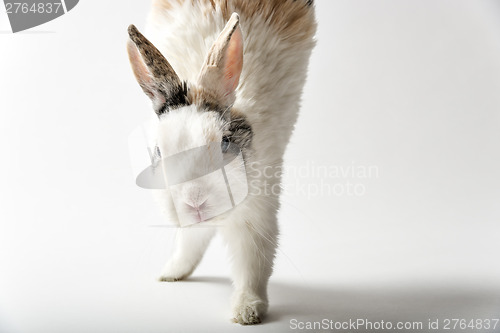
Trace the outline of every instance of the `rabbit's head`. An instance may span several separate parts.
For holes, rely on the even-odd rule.
[[[158,153],[164,161],[170,158],[169,163],[163,163],[163,168],[172,168],[165,172],[176,214],[171,214],[190,224],[204,221],[228,210],[222,207],[221,202],[227,202],[229,181],[236,179],[246,183],[246,175],[242,160],[236,158],[228,160],[226,154],[233,146],[238,148],[232,152],[248,153],[251,146],[252,130],[244,116],[232,108],[235,98],[235,91],[238,85],[243,63],[243,40],[238,15],[234,13],[206,56],[206,60],[200,71],[197,82],[182,82],[169,63],[156,47],[143,36],[132,24],[129,29],[128,53],[134,74],[143,91],[151,98],[154,110],[159,118],[157,143]],[[213,170],[222,161],[227,161],[223,175]]]

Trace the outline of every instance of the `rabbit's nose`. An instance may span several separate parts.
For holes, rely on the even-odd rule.
[[[197,187],[193,187],[188,189],[187,188],[186,199],[185,201],[187,205],[197,210],[199,210],[203,208],[203,207],[206,203],[208,199],[208,197],[201,188]]]
[[[189,201],[185,203],[189,206],[199,211],[200,210],[201,210],[205,207],[206,201],[207,203],[208,198],[205,199],[201,201]]]

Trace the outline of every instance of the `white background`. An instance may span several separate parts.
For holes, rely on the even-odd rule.
[[[135,186],[128,155],[128,134],[152,112],[132,74],[125,51],[126,29],[131,22],[142,28],[150,5],[147,1],[85,1],[61,18],[23,33],[12,34],[4,11],[0,17],[0,332],[163,332],[290,331],[290,320],[353,319],[422,321],[427,325],[427,319],[500,317],[500,225],[500,3],[495,1],[317,1],[319,30],[300,118],[286,157],[288,167],[375,166],[379,174],[367,179],[326,178],[286,176],[281,218],[281,245],[270,287],[271,308],[265,324],[251,328],[229,323],[231,287],[225,249],[220,239],[215,239],[200,267],[189,281],[170,284],[155,281],[172,248],[174,229],[150,226],[164,223],[148,192]],[[302,187],[353,181],[364,188],[363,196],[316,194],[297,190]]]

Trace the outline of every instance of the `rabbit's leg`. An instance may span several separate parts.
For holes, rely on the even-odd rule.
[[[232,257],[234,290],[233,299],[233,321],[245,325],[260,323],[268,308],[267,286],[269,278],[272,272],[273,261],[275,256],[277,241],[277,222],[275,217],[269,219],[269,216],[267,221],[260,221],[260,223],[253,224],[247,221],[226,225],[222,231],[228,243],[228,248]]]
[[[189,277],[201,260],[209,243],[215,232],[215,228],[211,227],[193,227],[191,228],[180,228],[177,230],[175,242],[175,249],[173,255],[166,264],[159,279],[161,281],[177,281]]]

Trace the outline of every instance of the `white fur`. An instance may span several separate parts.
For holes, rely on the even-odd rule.
[[[277,213],[279,206],[279,193],[280,175],[269,171],[269,167],[280,169],[284,152],[298,115],[300,97],[306,77],[307,64],[314,43],[312,39],[299,44],[292,44],[271,33],[269,28],[260,17],[249,18],[241,17],[241,27],[244,38],[244,53],[243,68],[234,106],[245,114],[253,129],[252,154],[247,157],[247,165],[251,168],[249,176],[250,193],[247,199],[230,212],[220,216],[216,221],[222,225],[218,230],[227,243],[232,260],[232,268],[234,285],[233,314],[235,321],[244,324],[257,324],[268,309],[267,285],[272,269],[278,239]],[[174,8],[164,12],[153,11],[149,17],[146,35],[168,60],[181,79],[190,82],[196,82],[208,51],[225,25],[220,8],[214,11],[211,6],[198,2],[185,1],[181,6],[172,1]],[[222,120],[209,113],[198,112],[194,106],[188,106],[163,115],[159,124],[158,143],[163,155],[170,155],[180,151],[205,144],[207,131],[220,139],[223,134],[221,130]],[[199,262],[216,228],[180,228],[177,235],[175,253],[165,267],[160,279],[167,281],[179,280],[190,275]],[[159,191],[156,196],[172,220],[176,220],[170,195],[167,191]]]

